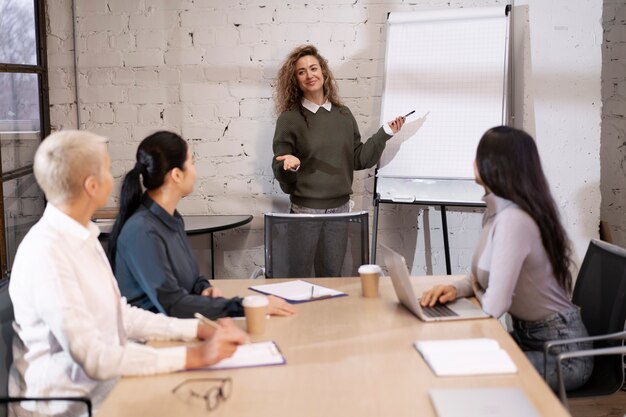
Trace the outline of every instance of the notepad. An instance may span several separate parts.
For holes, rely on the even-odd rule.
[[[204,369],[214,370],[264,366],[281,365],[287,362],[275,343],[276,342],[271,341],[265,342],[252,343],[238,346],[232,357],[223,360],[215,364]]]
[[[466,388],[432,389],[430,395],[435,411],[439,417],[539,417],[539,414],[519,388],[503,388]]]
[[[415,346],[436,376],[457,376],[503,374],[517,373],[517,368],[506,351],[501,348],[496,340],[485,338],[478,338],[474,339],[438,340],[415,342]]]
[[[346,293],[322,286],[314,284],[301,280],[294,280],[273,284],[268,284],[252,286],[249,289],[268,295],[273,295],[281,298],[291,303],[300,303],[348,295]]]

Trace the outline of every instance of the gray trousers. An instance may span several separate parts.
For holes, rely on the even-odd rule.
[[[311,277],[340,277],[346,252],[348,237],[347,223],[336,221],[311,221],[313,222],[293,223],[294,227],[290,226],[288,234],[289,244],[289,276],[294,278]],[[329,209],[314,209],[301,206],[292,203],[290,212],[296,214],[317,214],[346,213],[350,211],[349,201],[341,206]]]

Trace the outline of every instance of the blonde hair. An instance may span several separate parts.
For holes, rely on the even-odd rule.
[[[34,174],[37,182],[45,194],[47,200],[54,204],[65,203],[78,196],[84,181],[89,176],[94,176],[99,179],[103,160],[103,153],[107,139],[87,131],[67,130],[51,134],[41,143],[35,154],[34,161]]]
[[[278,73],[275,94],[275,102],[277,114],[300,107],[303,94],[298,85],[296,74],[296,64],[299,59],[305,56],[314,56],[318,61],[324,77],[324,82],[323,86],[325,98],[334,105],[341,107],[342,103],[338,96],[338,89],[333,75],[328,66],[326,59],[321,56],[315,46],[309,44],[300,46],[291,51],[282,65]]]

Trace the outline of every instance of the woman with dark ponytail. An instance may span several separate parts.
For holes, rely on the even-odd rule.
[[[470,274],[463,280],[451,285],[439,285],[424,293],[421,299],[422,306],[428,307],[452,301],[458,297],[476,296],[486,313],[497,318],[508,312],[512,316],[513,330],[511,334],[539,373],[544,374],[543,344],[549,340],[578,338],[588,336],[578,308],[569,298],[572,285],[570,249],[566,233],[560,221],[556,204],[550,193],[549,186],[542,169],[537,147],[532,137],[525,132],[511,127],[500,126],[488,130],[479,141],[474,167],[476,182],[484,187],[485,193],[483,198],[487,207],[483,220],[483,230],[473,256]],[[593,364],[592,357],[564,360],[565,389],[572,390],[583,385],[591,375]],[[591,342],[567,344],[549,356],[546,380],[554,390],[557,385],[555,354],[568,350],[582,350],[591,348]]]
[[[122,294],[134,306],[180,318],[190,318],[197,312],[213,319],[221,317],[244,315],[240,297],[228,299],[221,297],[221,292],[210,284],[206,277],[200,274],[198,265],[185,232],[183,219],[176,209],[178,202],[193,191],[196,175],[193,159],[187,144],[181,137],[172,132],[160,131],[149,136],[140,143],[136,155],[136,165],[124,177],[120,198],[120,209],[110,236],[108,246],[108,255]],[[293,315],[294,309],[281,299],[270,297],[269,314],[280,315]]]

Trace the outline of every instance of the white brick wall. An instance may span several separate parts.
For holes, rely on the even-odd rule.
[[[602,200],[601,213],[602,219],[609,223],[614,243],[626,248],[626,94],[626,27],[624,23],[626,19],[626,3],[622,0],[604,0],[604,8],[603,21],[604,30],[602,85],[603,114],[602,127],[601,166],[601,184]]]
[[[246,277],[263,261],[263,212],[287,210],[287,199],[274,180],[270,167],[272,139],[275,121],[272,98],[272,88],[278,67],[289,51],[301,43],[314,42],[329,61],[340,86],[340,94],[356,116],[364,139],[377,130],[382,86],[386,16],[388,12],[451,7],[455,8],[506,4],[505,0],[429,0],[418,2],[399,0],[313,0],[305,1],[251,0],[235,2],[212,0],[82,0],[77,2],[77,25],[81,127],[109,136],[114,172],[118,185],[124,170],[131,167],[138,142],[146,135],[158,129],[173,129],[189,141],[197,159],[198,179],[194,193],[180,203],[182,213],[252,213],[255,217],[251,226],[216,234],[216,268],[218,277]],[[381,212],[379,240],[403,249],[415,272],[444,273],[440,211],[421,207],[383,205]],[[48,38],[50,71],[56,74],[50,78],[52,128],[75,127],[75,116],[71,9],[69,0],[49,0],[48,5]],[[453,272],[466,271],[480,227],[480,215],[469,211],[455,211],[448,214],[451,237]],[[355,174],[354,197],[357,209],[372,207],[373,170]],[[614,71],[617,77],[621,63],[616,63]]]

